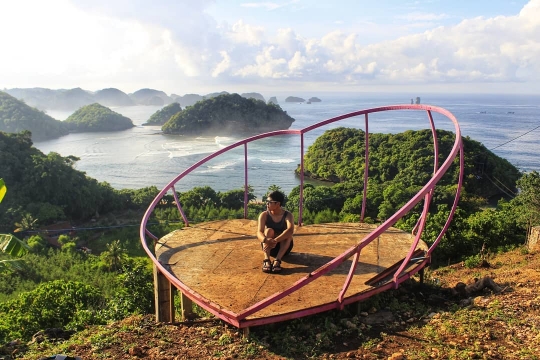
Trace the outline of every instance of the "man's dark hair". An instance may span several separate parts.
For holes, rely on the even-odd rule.
[[[270,198],[274,201],[276,201],[280,202],[280,205],[284,205],[284,201],[285,197],[283,193],[279,191],[273,191],[267,196]]]

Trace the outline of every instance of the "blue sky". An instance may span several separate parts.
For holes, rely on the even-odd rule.
[[[19,0],[0,2],[0,31],[3,35],[3,54],[0,58],[0,88],[28,87],[67,88],[79,87],[92,91],[113,87],[129,93],[145,87],[178,94],[219,91],[240,92],[255,91],[266,93],[289,91],[366,91],[385,92],[418,91],[484,93],[540,93],[540,0],[421,0],[415,1],[381,0],[375,1],[355,0],[330,1],[304,0],[269,1],[239,0],[153,0]]]

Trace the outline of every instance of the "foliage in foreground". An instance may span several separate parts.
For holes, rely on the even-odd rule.
[[[258,359],[289,358],[299,359],[360,358],[372,360],[394,358],[423,359],[472,359],[476,358],[511,359],[540,359],[540,330],[537,325],[540,318],[534,288],[535,276],[528,282],[522,282],[522,273],[539,268],[536,255],[523,253],[523,248],[508,253],[490,256],[491,268],[477,268],[470,270],[461,266],[453,266],[426,273],[426,283],[422,286],[413,279],[396,290],[389,290],[356,305],[347,306],[343,311],[332,311],[276,324],[251,328],[249,338],[242,338],[240,331],[217,320],[208,319],[208,314],[201,313],[195,321],[176,324],[156,324],[153,316],[133,316],[106,326],[92,326],[74,335],[68,341],[48,342],[19,347],[25,359],[40,359],[45,354],[61,353],[88,357],[123,358],[135,353],[148,358],[158,353],[163,357],[194,358],[225,358]],[[473,276],[482,277],[493,273],[507,289],[498,295],[485,290],[473,300],[454,297],[448,287]]]
[[[133,314],[147,314],[153,312],[153,291],[152,272],[144,262],[132,262],[126,264],[121,272],[113,276],[104,276],[111,282],[108,286],[111,293],[107,294],[99,287],[98,278],[93,278],[86,273],[86,282],[70,280],[67,278],[43,282],[31,291],[23,292],[14,299],[0,303],[0,343],[4,343],[18,338],[27,341],[39,330],[50,328],[64,328],[70,330],[80,330],[89,325],[104,324],[110,321],[122,319]],[[80,262],[73,266],[83,266]],[[96,283],[88,284],[89,280]]]

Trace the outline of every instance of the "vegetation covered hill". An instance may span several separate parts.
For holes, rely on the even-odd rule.
[[[295,120],[291,117],[276,104],[266,104],[262,101],[244,98],[237,94],[225,94],[198,102],[194,105],[175,115],[162,127],[163,133],[173,134],[191,135],[209,133],[217,135],[224,134],[253,134],[282,129],[288,129]]]
[[[148,205],[157,192],[156,188],[147,194],[148,189],[130,190],[115,190],[106,183],[101,183],[72,167],[79,158],[72,156],[63,157],[56,153],[52,152],[46,155],[39,150],[33,147],[29,132],[10,134],[0,132],[0,176],[8,186],[9,190],[8,194],[0,205],[0,233],[7,233],[12,231],[17,227],[15,223],[32,223],[29,219],[38,220],[32,227],[44,226],[62,220],[78,221],[87,220],[94,216],[121,209],[126,210]]]
[[[23,102],[4,92],[0,92],[0,131],[11,133],[17,133],[26,130],[32,132],[32,136],[34,141],[56,138],[68,134],[68,130],[64,123],[53,118],[38,109],[28,106]]]
[[[425,184],[430,178],[433,171],[433,143],[431,131],[426,129],[418,131],[411,130],[397,134],[370,134],[369,143],[369,178],[373,183],[382,184],[386,187],[396,183],[402,188],[416,187]],[[318,179],[334,182],[362,182],[365,168],[365,132],[359,129],[341,127],[327,131],[310,146],[306,154],[304,163],[305,175]],[[514,191],[516,181],[521,175],[518,169],[506,160],[495,155],[480,143],[465,136],[464,140],[465,156],[465,188],[469,194],[474,194],[486,198]],[[445,160],[453,145],[455,136],[452,132],[438,129],[437,134],[439,145],[439,165]],[[439,184],[444,186],[457,184],[458,168],[454,166],[449,176],[445,176]]]
[[[166,123],[171,117],[183,110],[178,102],[173,103],[168,105],[151,115],[147,122],[142,125],[162,125]]]
[[[104,106],[96,103],[90,105],[84,106],[71,115],[64,121],[68,126],[71,131],[82,132],[117,131],[128,129],[134,126],[131,119],[113,111]]]

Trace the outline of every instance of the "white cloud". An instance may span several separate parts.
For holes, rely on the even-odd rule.
[[[220,51],[220,53],[223,58],[223,60],[218,64],[217,65],[212,72],[212,77],[216,77],[218,76],[229,68],[231,60],[229,55],[228,55],[226,51]]]
[[[250,45],[260,45],[264,37],[264,29],[261,27],[249,25],[240,20],[232,26],[227,33],[227,37],[231,39],[235,43],[244,43]]]
[[[175,11],[186,14],[180,22],[176,16],[159,21],[159,12],[123,15],[124,8],[119,7],[112,12],[83,11],[68,0],[20,0],[0,4],[0,33],[11,35],[3,37],[3,49],[10,49],[9,56],[0,56],[0,86],[15,87],[45,86],[54,88],[79,86],[95,90],[107,87],[117,87],[128,92],[144,87],[161,87],[172,92],[194,92],[193,84],[217,84],[234,88],[235,84],[258,84],[272,78],[278,87],[281,81],[289,88],[295,81],[303,87],[307,82],[357,84],[460,83],[479,82],[493,83],[520,82],[533,85],[540,82],[540,0],[531,0],[516,16],[478,17],[464,20],[452,26],[436,27],[420,33],[398,37],[390,41],[361,45],[363,35],[342,30],[332,31],[321,37],[305,37],[286,24],[280,29],[267,29],[245,20],[218,26],[216,21],[205,16],[203,4],[190,8],[190,2],[180,0]],[[418,21],[437,21],[446,15],[412,13],[403,15],[406,19]],[[290,5],[290,3],[257,3],[266,7]]]

